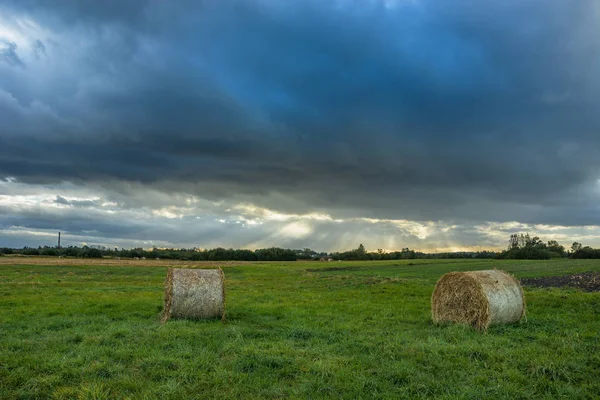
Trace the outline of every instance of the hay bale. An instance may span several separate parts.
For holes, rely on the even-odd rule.
[[[225,303],[224,282],[224,275],[222,269],[191,269],[169,268],[167,274],[165,285],[165,290],[164,307],[162,321],[165,322],[171,318],[205,319],[210,318],[224,318]]]
[[[511,275],[506,272],[494,269],[490,270],[463,272],[453,272],[443,275],[436,284],[432,297],[432,316],[434,323],[438,323],[447,321],[468,324],[479,330],[487,330],[488,326],[494,324],[501,324],[518,322],[525,315],[525,298],[519,282]]]

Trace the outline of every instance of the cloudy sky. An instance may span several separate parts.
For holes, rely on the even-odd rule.
[[[0,0],[0,246],[54,245],[57,231],[63,231],[63,243],[120,246],[230,247],[249,248],[276,246],[332,251],[354,248],[363,243],[369,250],[411,248],[431,251],[504,248],[511,232],[528,232],[569,245],[575,240],[600,247],[600,3],[596,0],[561,1],[547,0],[197,0],[191,1],[133,0]]]

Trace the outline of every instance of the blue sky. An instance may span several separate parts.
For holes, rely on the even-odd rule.
[[[413,0],[261,1],[65,1],[8,0],[0,5],[0,245],[54,244],[54,231],[63,230],[66,242],[127,246],[261,247],[270,245],[334,250],[352,248],[363,242],[368,249],[409,247],[430,250],[504,247],[510,232],[526,231],[569,244],[573,239],[600,247],[600,113],[600,5],[592,0],[574,2],[536,1]]]

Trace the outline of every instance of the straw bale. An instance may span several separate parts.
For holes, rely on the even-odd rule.
[[[201,319],[214,318],[224,318],[225,305],[224,276],[222,269],[201,269],[169,268],[166,276],[163,318],[163,323],[171,318]]]
[[[432,295],[432,318],[435,323],[448,322],[453,322],[471,325],[477,329],[483,331],[493,324],[502,324],[518,322],[525,315],[525,298],[520,284],[513,276],[503,271],[494,269],[480,271],[458,272],[451,272],[444,275],[438,280]]]

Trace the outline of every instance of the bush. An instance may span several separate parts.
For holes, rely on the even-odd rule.
[[[59,253],[58,249],[54,248],[52,248],[46,247],[48,248],[44,248],[40,251],[40,255],[47,256],[58,256],[59,254]]]
[[[497,256],[497,258],[502,259],[511,259],[524,260],[528,259],[535,260],[546,260],[551,258],[550,252],[546,249],[537,248],[533,247],[527,247],[523,248],[517,248],[504,251]]]
[[[594,249],[588,246],[582,248],[577,250],[573,253],[571,257],[577,259],[596,259],[600,258],[600,249]]]
[[[36,256],[40,254],[38,249],[32,248],[24,248],[21,253],[21,254],[26,255]]]
[[[99,249],[83,247],[80,251],[78,255],[79,257],[84,258],[101,258],[103,257],[102,253]]]

